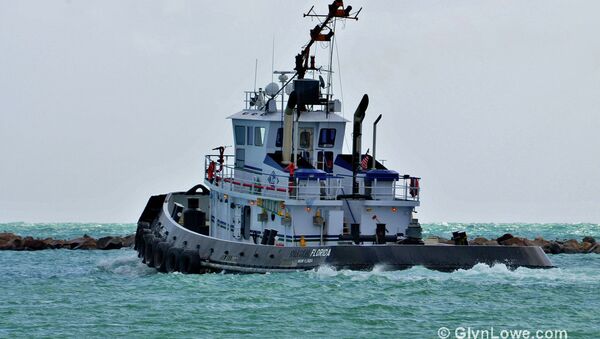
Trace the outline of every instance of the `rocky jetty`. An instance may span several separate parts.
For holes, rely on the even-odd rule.
[[[568,253],[566,254],[585,253],[595,253],[600,254],[600,244],[592,237],[586,236],[580,241],[573,239],[561,241],[562,240],[547,240],[541,237],[537,237],[532,240],[520,237],[516,237],[511,234],[505,234],[495,239],[489,239],[482,237],[477,237],[468,241],[468,244],[472,246],[540,246],[546,253],[553,254]],[[438,243],[455,244],[456,240],[441,238],[437,238]]]
[[[125,247],[132,247],[135,240],[135,235],[129,235],[124,237],[114,236],[108,236],[96,239],[87,235],[82,237],[69,240],[62,240],[50,238],[41,239],[35,238],[29,236],[23,237],[10,233],[0,233],[0,250],[33,251],[37,250],[56,249],[85,250],[97,249],[100,250],[106,250],[119,249]]]
[[[96,239],[87,235],[82,237],[69,240],[61,240],[50,238],[41,239],[30,237],[23,237],[10,233],[0,233],[0,250],[32,251],[50,249],[90,250],[94,249],[101,250],[110,250],[133,246],[135,241],[135,235],[130,235],[122,237],[116,236],[108,236]],[[500,237],[495,239],[489,239],[482,237],[477,237],[468,241],[468,245],[473,246],[540,246],[546,253],[553,254],[568,253],[566,254],[583,253],[595,253],[600,254],[600,244],[592,237],[586,236],[580,242],[574,239],[561,241],[559,240],[548,240],[538,237],[532,240],[520,237],[516,237],[510,234],[505,234]],[[455,240],[438,237],[433,237],[426,240],[426,243],[434,243],[455,244]]]

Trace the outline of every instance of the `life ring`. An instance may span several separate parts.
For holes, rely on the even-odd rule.
[[[184,274],[192,274],[200,272],[200,261],[199,254],[195,251],[191,250],[187,250],[182,252],[178,265],[179,271]]]
[[[154,262],[154,267],[160,272],[166,273],[166,255],[168,250],[170,246],[167,242],[160,242],[156,243],[155,241],[154,250],[153,248]]]
[[[207,177],[208,181],[212,183],[214,179],[215,169],[216,166],[214,161],[211,161],[208,167],[207,172]]]
[[[174,272],[179,271],[179,263],[182,251],[182,250],[183,249],[172,247],[168,250],[165,263],[165,267],[167,272]]]
[[[417,178],[411,177],[410,180],[410,194],[412,198],[416,197],[419,193],[419,179]]]

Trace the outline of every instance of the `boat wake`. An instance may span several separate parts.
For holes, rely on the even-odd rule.
[[[392,271],[386,270],[384,266],[376,266],[373,270],[369,271],[337,270],[330,266],[322,266],[307,273],[313,278],[321,280],[336,279],[348,279],[352,281],[362,281],[372,279],[402,282],[453,282],[469,284],[480,284],[493,283],[517,285],[536,285],[540,284],[549,285],[559,285],[588,283],[592,284],[600,280],[600,270],[596,269],[584,270],[578,270],[566,268],[534,269],[520,267],[511,271],[505,264],[488,265],[484,264],[478,264],[470,269],[461,269],[451,272],[442,272],[431,270],[421,266],[416,266],[409,269]]]

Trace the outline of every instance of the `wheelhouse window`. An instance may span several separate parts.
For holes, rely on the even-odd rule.
[[[319,151],[317,155],[317,160],[318,168],[323,170],[329,173],[333,173],[334,161],[334,153],[331,151]]]
[[[319,137],[319,141],[318,146],[322,148],[329,148],[334,147],[335,143],[336,131],[336,129],[330,128],[324,128],[320,130]]]
[[[245,150],[242,148],[236,148],[235,155],[235,167],[238,168],[243,168],[245,165]]]
[[[246,135],[246,127],[244,126],[235,126],[235,133],[236,145],[245,145]]]
[[[265,137],[265,128],[263,127],[256,127],[254,133],[254,145],[257,146],[263,146]]]
[[[275,147],[282,147],[283,133],[283,128],[278,128],[276,138]]]
[[[247,127],[247,145],[253,145],[254,143],[254,132],[253,134],[254,127]]]
[[[299,147],[304,149],[308,149],[312,148],[313,130],[312,128],[302,128],[300,129],[299,142]]]

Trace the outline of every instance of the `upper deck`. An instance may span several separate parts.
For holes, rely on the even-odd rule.
[[[274,112],[265,112],[264,110],[246,109],[231,115],[227,117],[227,119],[238,120],[261,121],[280,122],[284,121],[282,117],[283,113],[280,109]],[[298,119],[299,122],[311,122],[334,123],[345,123],[349,121],[335,112],[327,112],[320,110],[315,111],[306,111],[301,114]]]
[[[349,182],[353,175],[337,173],[328,173],[312,169],[297,169],[291,173],[278,174],[274,171],[260,175],[256,172],[235,166],[235,155],[206,155],[205,160],[205,183],[214,189],[249,195],[256,197],[271,198],[290,200],[336,200],[350,192]],[[395,178],[386,173],[381,173],[381,170],[369,170],[359,175],[359,191],[370,200],[420,201],[420,188],[418,184],[418,178],[406,175]],[[220,165],[221,158],[224,163]],[[265,179],[261,180],[262,175]]]

